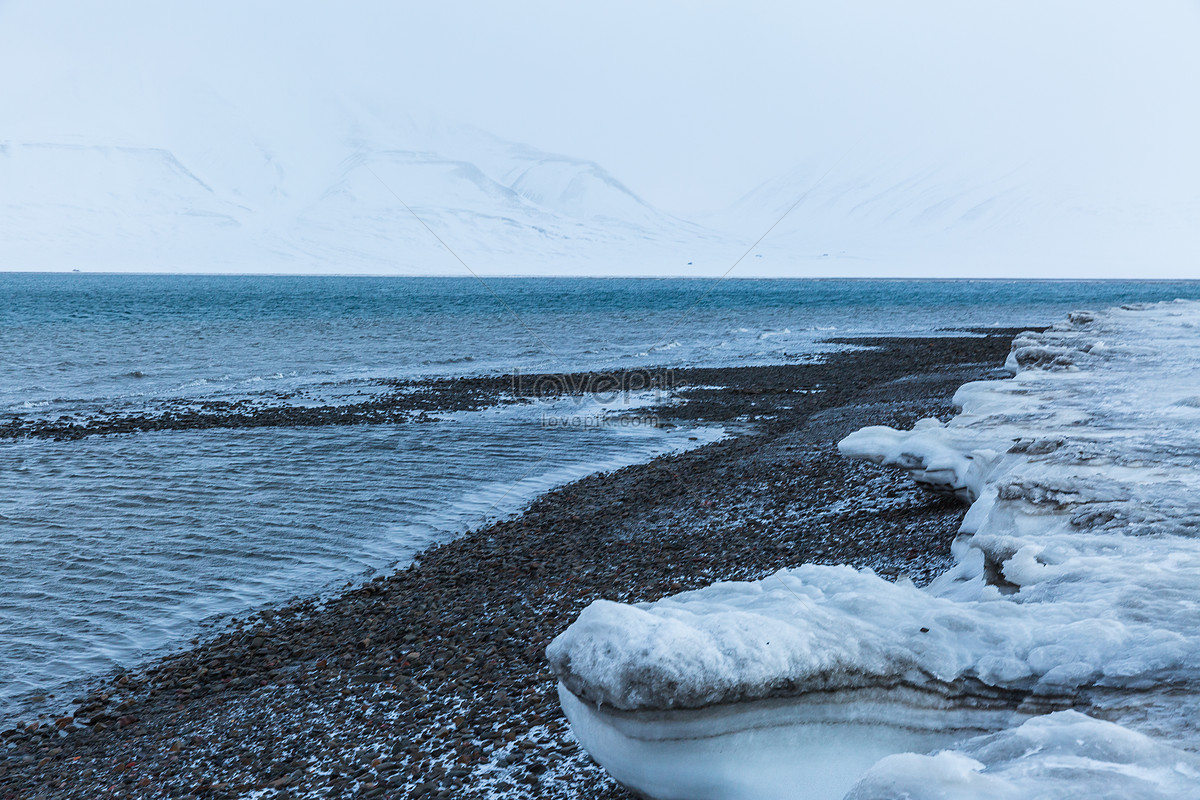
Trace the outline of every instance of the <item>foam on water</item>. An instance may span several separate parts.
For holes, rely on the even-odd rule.
[[[874,426],[853,434],[839,445],[846,455],[906,469],[926,488],[957,495],[971,504],[956,551],[957,565],[924,590],[844,567],[803,566],[758,582],[722,584],[635,607],[598,600],[548,648],[549,658],[571,700],[564,706],[603,753],[613,751],[595,731],[609,707],[622,713],[625,738],[641,737],[639,725],[667,712],[698,720],[714,710],[770,700],[781,710],[760,726],[829,723],[802,710],[815,696],[844,706],[838,725],[857,724],[855,706],[889,707],[859,739],[922,753],[922,740],[885,733],[937,728],[961,739],[978,728],[1006,731],[995,738],[960,744],[926,762],[900,757],[879,762],[852,793],[853,798],[1054,796],[1064,785],[1105,786],[1106,775],[1121,773],[1104,796],[1188,796],[1177,787],[1196,787],[1194,756],[1172,757],[1169,745],[1200,750],[1200,615],[1196,597],[1200,582],[1200,411],[1188,401],[1200,394],[1200,303],[1179,302],[1076,314],[1046,333],[1018,336],[1009,361],[1016,378],[964,385],[955,398],[962,411],[948,426],[929,419],[908,432]],[[755,786],[761,777],[741,768],[740,746],[715,729],[690,736],[730,758],[709,760],[706,774],[730,797],[825,797],[815,789],[781,784],[765,795]],[[843,760],[794,753],[813,769],[844,770]],[[1048,743],[1023,754],[1017,743],[1041,737]],[[921,792],[902,793],[916,775],[923,775]],[[628,768],[618,757],[610,768],[617,776]],[[1051,714],[1067,708],[1090,716]]]

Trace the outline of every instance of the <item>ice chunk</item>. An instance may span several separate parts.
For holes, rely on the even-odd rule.
[[[901,697],[889,701],[879,694],[821,695],[653,713],[624,712],[587,703],[560,686],[560,700],[576,737],[615,779],[641,793],[662,800],[793,800],[797,798],[840,798],[850,789],[859,775],[884,756],[909,749],[921,752],[950,744],[965,731],[939,729],[937,712],[920,708],[920,703]],[[890,724],[903,718],[909,725]],[[984,729],[1000,724],[988,720]]]
[[[965,502],[973,503],[980,495],[989,471],[999,455],[991,449],[980,449],[968,452],[954,436],[935,419],[919,421],[913,432],[906,433],[884,426],[868,427],[854,433],[838,443],[839,452],[849,457],[866,459],[880,465],[897,467],[910,471],[915,482],[932,492],[955,495]]]
[[[807,565],[755,582],[728,582],[635,607],[601,600],[590,605],[548,648],[549,661],[565,687],[583,700],[621,710],[694,708],[815,692],[890,687],[997,708],[1043,709],[1047,703],[1075,703],[1074,697],[1053,699],[1059,688],[1100,681],[1116,690],[1128,681],[1128,654],[1158,652],[1154,674],[1163,679],[1200,661],[1200,639],[1166,635],[1160,627],[1109,614],[1108,597],[1060,603],[1012,603],[993,593],[972,601],[958,601],[846,567]],[[1137,673],[1138,680],[1148,676],[1149,665]],[[1020,550],[1021,559],[1034,557]]]
[[[890,755],[870,770],[847,796],[847,800],[942,800],[948,797],[1005,800],[1057,800],[1071,796],[1093,800],[1192,800],[1200,794],[1200,757],[1137,733],[1075,712],[1067,711],[1033,719],[1012,730],[971,740],[956,751],[943,751],[933,755]]]

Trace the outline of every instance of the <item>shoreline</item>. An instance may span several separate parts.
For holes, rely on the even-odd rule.
[[[920,584],[944,568],[963,507],[924,495],[900,478],[842,460],[830,445],[843,434],[866,424],[907,425],[923,416],[950,414],[949,399],[963,381],[997,376],[1014,329],[967,338],[853,340],[881,348],[833,355],[816,364],[678,370],[687,404],[658,409],[664,419],[680,422],[748,422],[752,428],[711,444],[609,473],[599,473],[543,494],[516,518],[504,519],[421,553],[412,566],[327,600],[307,599],[283,608],[263,609],[185,651],[164,656],[144,668],[100,682],[71,715],[1,732],[0,797],[236,797],[262,789],[265,797],[330,796],[401,797],[628,797],[576,748],[564,725],[542,649],[592,599],[645,600],[727,579],[745,579],[807,561],[868,566],[885,575],[909,574]]]

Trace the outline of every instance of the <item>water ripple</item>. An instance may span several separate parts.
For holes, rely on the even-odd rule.
[[[518,408],[503,414],[475,413],[423,425],[167,432],[95,438],[72,442],[20,441],[0,443],[0,640],[0,715],[14,713],[25,696],[61,690],[67,683],[188,640],[203,621],[265,603],[333,588],[416,554],[418,550],[479,523],[483,515],[509,513],[547,487],[598,468],[613,468],[686,443],[687,432],[654,430],[544,431],[537,426],[537,410]],[[505,498],[510,486],[543,457],[544,461]]]

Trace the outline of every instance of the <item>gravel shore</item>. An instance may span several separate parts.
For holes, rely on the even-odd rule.
[[[0,734],[0,798],[197,797],[629,798],[576,745],[561,714],[542,651],[592,599],[648,600],[724,579],[756,578],[803,562],[846,563],[924,582],[945,568],[963,507],[917,491],[901,476],[838,458],[833,443],[864,424],[910,425],[923,416],[951,416],[950,397],[965,381],[998,376],[1014,330],[973,337],[853,340],[872,349],[836,354],[817,364],[676,370],[673,377],[687,403],[658,410],[664,421],[725,424],[732,435],[716,443],[614,472],[593,475],[539,497],[522,515],[490,525],[422,553],[412,566],[330,598],[305,600],[233,620],[222,632],[137,670],[111,676],[55,714],[9,723]],[[485,386],[468,399],[472,405],[493,390]]]

